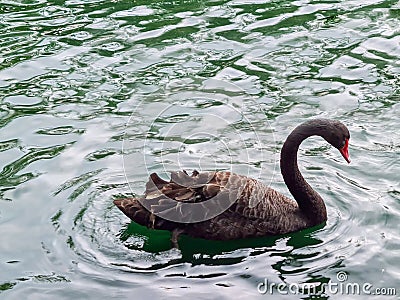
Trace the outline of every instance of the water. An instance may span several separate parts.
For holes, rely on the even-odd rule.
[[[326,298],[341,299],[343,292],[327,289],[326,284],[371,284],[370,292],[389,292],[395,287],[398,298],[400,281],[398,220],[400,216],[400,91],[400,5],[398,1],[182,1],[178,2],[120,1],[0,1],[0,237],[0,299],[97,299],[107,297],[121,299],[175,298],[230,299],[242,295],[251,299],[270,297],[271,290],[276,299],[310,298],[319,294]],[[116,197],[142,193],[149,172],[158,171],[166,178],[170,170],[181,168],[206,170],[227,169],[257,178],[288,195],[277,165],[280,147],[290,130],[299,123],[313,117],[328,117],[343,121],[351,131],[350,152],[352,163],[348,166],[336,151],[319,139],[304,142],[298,158],[304,175],[326,201],[329,219],[326,226],[280,237],[223,243],[181,238],[179,251],[170,248],[168,233],[151,231],[131,223],[111,202]],[[289,290],[290,284],[315,284],[314,292],[295,295]],[[359,295],[346,295],[346,299],[359,299]]]

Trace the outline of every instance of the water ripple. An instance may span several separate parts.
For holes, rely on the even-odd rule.
[[[231,298],[235,292],[254,298],[259,295],[257,285],[266,279],[273,284],[310,283],[318,285],[318,293],[324,293],[320,283],[335,282],[339,271],[345,271],[352,282],[371,282],[375,285],[399,286],[398,264],[399,173],[400,138],[399,134],[400,28],[398,1],[257,1],[253,0],[157,2],[55,1],[0,1],[0,159],[0,199],[13,201],[0,201],[0,234],[6,242],[0,246],[1,259],[0,292],[10,299],[72,298],[114,297],[124,299],[133,293],[147,297],[166,298],[173,292],[175,297]],[[178,168],[234,168],[236,172],[261,178],[282,193],[288,193],[281,176],[275,168],[282,142],[296,124],[316,116],[340,119],[350,127],[351,166],[344,166],[336,152],[319,139],[305,143],[298,156],[306,178],[326,200],[329,218],[325,226],[281,237],[222,243],[182,237],[180,250],[171,249],[168,232],[156,232],[132,223],[113,206],[111,199],[142,194],[149,171],[166,172]],[[127,165],[128,178],[124,178],[123,159]]]

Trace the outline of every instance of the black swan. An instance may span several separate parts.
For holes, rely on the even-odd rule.
[[[134,221],[150,228],[168,230],[172,231],[172,243],[176,247],[179,234],[183,233],[194,237],[217,240],[227,240],[283,234],[297,231],[324,223],[327,219],[326,207],[322,198],[305,180],[298,169],[297,160],[297,152],[302,141],[311,136],[317,135],[323,138],[334,147],[338,149],[346,161],[350,163],[348,148],[350,135],[348,129],[340,121],[325,119],[314,119],[305,122],[295,128],[287,138],[281,150],[280,168],[286,185],[296,201],[294,201],[256,180],[245,176],[223,171],[201,173],[194,171],[190,176],[184,171],[172,172],[170,182],[165,181],[156,174],[152,173],[146,187],[145,195],[140,198],[117,199],[113,202],[124,214]]]

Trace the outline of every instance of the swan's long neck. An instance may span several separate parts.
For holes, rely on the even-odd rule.
[[[301,211],[308,217],[309,221],[315,225],[325,222],[327,218],[326,208],[322,198],[306,181],[299,170],[297,162],[297,152],[302,141],[311,136],[316,135],[321,135],[320,128],[316,127],[311,124],[304,123],[293,130],[285,142],[281,151],[281,156],[280,165],[282,174],[285,182],[289,190],[297,202]]]

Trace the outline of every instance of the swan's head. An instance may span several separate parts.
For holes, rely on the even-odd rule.
[[[323,137],[326,141],[339,150],[342,155],[347,162],[350,163],[349,153],[348,150],[350,135],[349,131],[345,125],[339,121],[335,120],[327,119],[312,119],[303,123],[296,127],[288,137],[283,147],[282,152],[283,153],[289,149],[296,149],[296,152],[301,142],[305,139],[311,136],[317,135]]]
[[[328,142],[333,146],[338,149],[344,158],[349,164],[350,162],[349,154],[348,150],[350,135],[349,131],[346,126],[342,123],[338,121],[334,120],[330,120],[329,125],[325,128],[327,129],[324,135],[323,136],[327,142]]]

